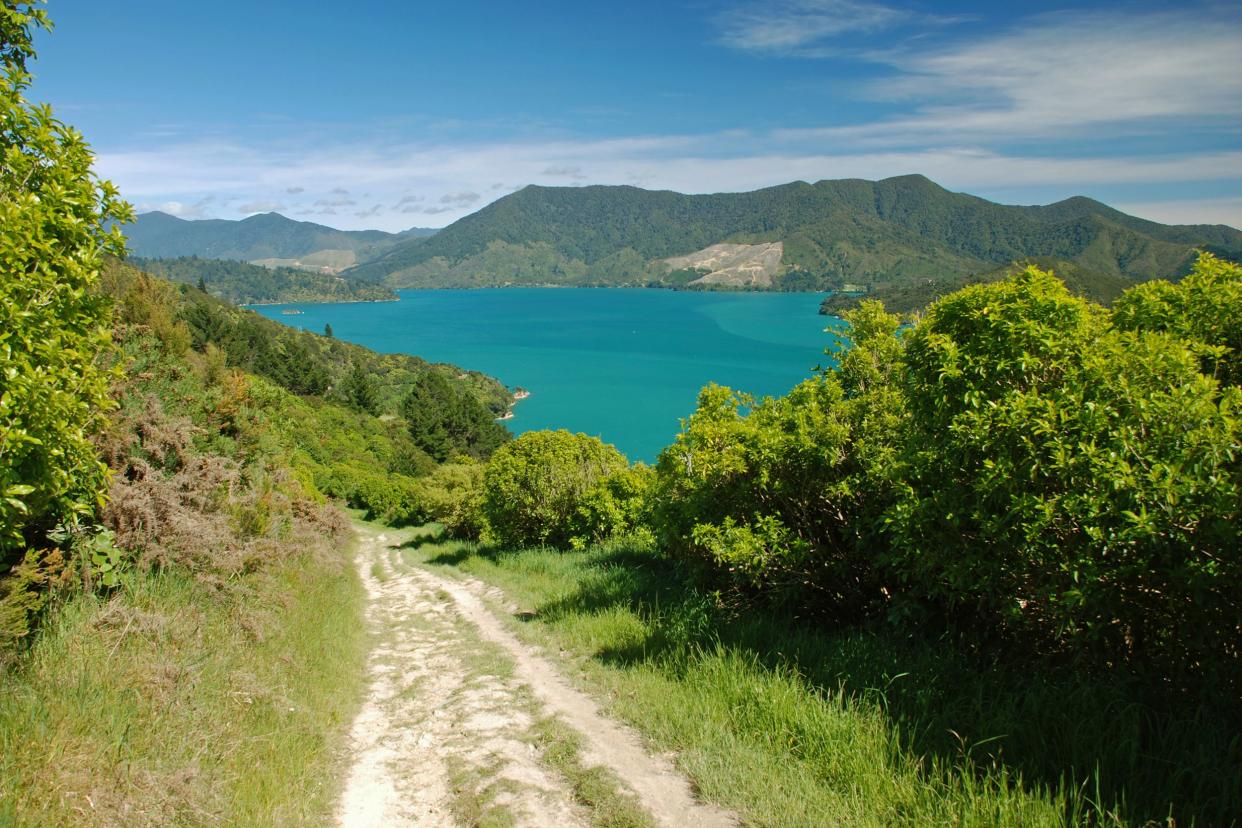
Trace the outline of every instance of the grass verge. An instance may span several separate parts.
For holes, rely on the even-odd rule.
[[[659,750],[670,750],[705,798],[739,811],[748,824],[770,826],[825,824],[848,826],[947,824],[973,826],[1237,824],[1242,803],[1242,746],[1237,705],[1207,696],[1181,706],[1119,679],[1048,674],[1016,661],[985,660],[948,642],[900,637],[885,628],[830,630],[761,612],[727,612],[668,559],[644,549],[617,543],[569,554],[545,549],[495,553],[463,543],[405,550],[414,560],[469,574],[501,588],[520,607],[515,624],[528,637],[564,654],[613,714],[637,727]]]
[[[55,609],[34,645],[0,685],[0,824],[49,826],[284,825],[326,825],[337,794],[339,748],[360,697],[367,640],[359,618],[364,594],[344,552],[286,557],[225,585],[176,571],[132,575],[108,600],[84,594]]]

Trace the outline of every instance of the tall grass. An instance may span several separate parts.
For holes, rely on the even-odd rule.
[[[80,594],[55,610],[34,645],[0,685],[0,824],[53,826],[296,825],[326,824],[336,793],[338,747],[360,695],[366,642],[358,617],[363,595],[345,560],[293,555],[226,586],[183,572],[135,574],[110,599]]]
[[[541,550],[491,553],[461,544],[411,550],[406,553],[435,565],[455,568],[499,586],[518,603],[527,633],[571,654],[585,680],[607,697],[612,711],[641,729],[660,749],[672,749],[705,797],[738,809],[755,825],[1046,825],[1239,824],[1242,803],[1242,717],[1235,700],[1205,690],[1194,698],[1177,698],[1122,677],[1084,674],[971,652],[949,640],[899,635],[889,628],[824,629],[793,618],[725,605],[722,597],[702,590],[676,563],[640,547],[616,544],[570,553]]]

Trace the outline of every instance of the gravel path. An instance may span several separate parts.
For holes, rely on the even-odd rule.
[[[580,760],[586,767],[601,766],[613,773],[659,826],[712,828],[737,825],[733,815],[696,801],[686,780],[663,758],[648,753],[634,732],[603,715],[595,701],[569,684],[550,661],[516,638],[482,600],[490,589],[475,580],[448,580],[425,570],[399,563],[396,539],[360,524],[356,564],[369,596],[368,620],[378,639],[368,663],[370,689],[351,730],[352,764],[337,814],[338,827],[466,825],[479,818],[469,807],[501,808],[516,826],[590,826],[592,817],[562,777],[544,764],[531,731],[539,719],[551,716],[578,733],[582,742]]]

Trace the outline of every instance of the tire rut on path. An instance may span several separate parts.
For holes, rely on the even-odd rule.
[[[485,793],[489,807],[502,807],[517,826],[590,826],[592,818],[560,776],[543,764],[530,734],[537,719],[551,715],[581,736],[581,764],[611,770],[659,825],[713,828],[738,825],[731,813],[696,801],[689,784],[666,759],[648,754],[636,733],[605,716],[594,700],[571,685],[551,662],[523,643],[485,605],[483,595],[497,592],[474,580],[445,579],[423,569],[393,563],[400,556],[389,536],[360,524],[356,566],[368,592],[368,622],[378,637],[367,667],[371,686],[351,731],[351,766],[336,816],[339,828],[374,826],[450,826],[461,822],[457,792],[463,778]]]

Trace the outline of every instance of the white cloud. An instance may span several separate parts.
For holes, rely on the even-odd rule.
[[[787,55],[814,56],[822,53],[820,45],[824,40],[848,33],[874,31],[892,27],[908,19],[908,13],[883,5],[862,0],[781,0],[777,2],[751,3],[729,9],[717,18],[721,43],[740,50]]]
[[[1031,19],[1009,33],[941,48],[908,49],[872,55],[872,59],[891,66],[897,74],[863,90],[877,100],[914,104],[910,115],[844,128],[787,131],[786,137],[897,145],[952,140],[1038,139],[1090,135],[1160,135],[1172,128],[1214,130],[1224,135],[1237,134],[1242,98],[1242,19],[1183,14],[1077,14],[1049,14]]]

